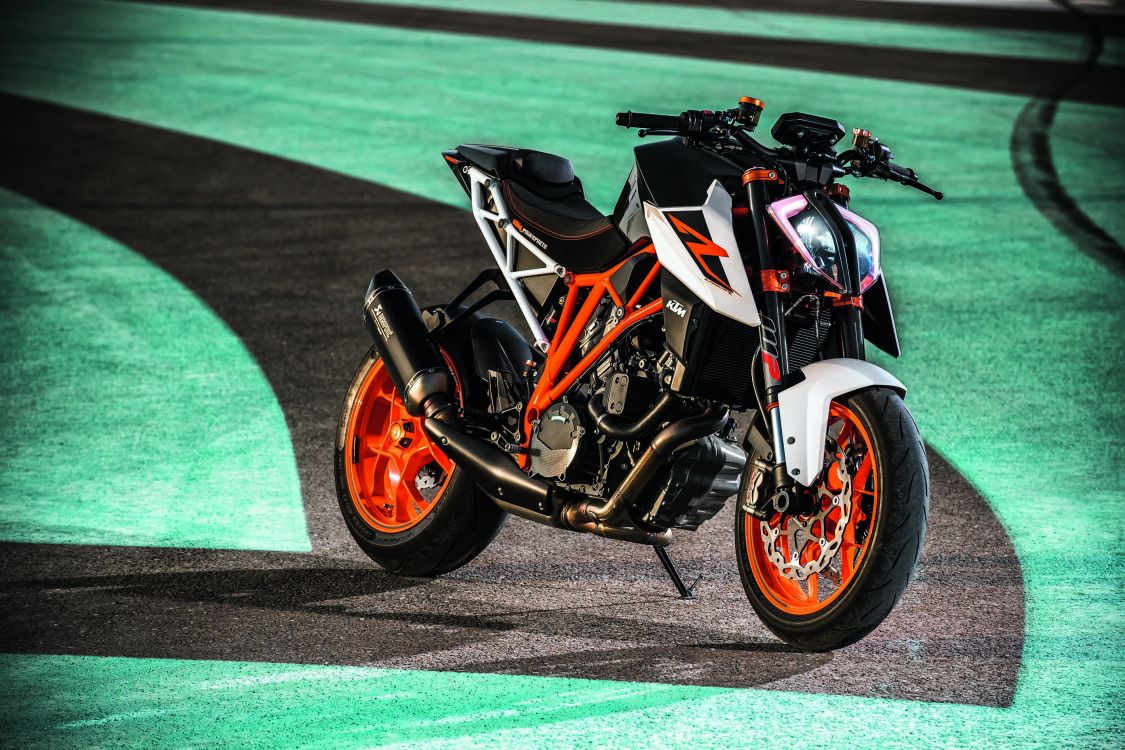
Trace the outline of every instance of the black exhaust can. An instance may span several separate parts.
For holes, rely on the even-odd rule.
[[[408,412],[414,416],[423,416],[425,401],[438,394],[451,395],[453,379],[438,349],[432,340],[422,318],[420,310],[412,294],[402,281],[391,270],[382,270],[371,279],[364,301],[364,315],[366,326],[396,388],[402,396]]]

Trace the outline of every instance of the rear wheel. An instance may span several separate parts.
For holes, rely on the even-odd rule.
[[[792,501],[796,512],[780,513],[772,504],[765,520],[746,513],[748,494],[764,483],[751,461],[744,475],[735,523],[740,574],[749,600],[765,624],[784,641],[808,650],[824,651],[850,645],[875,629],[892,610],[909,582],[922,546],[928,516],[929,476],[925,452],[914,421],[897,394],[884,388],[855,393],[831,404],[828,421],[827,466],[817,484]]]
[[[350,532],[366,554],[389,572],[414,576],[433,576],[459,568],[481,552],[493,539],[503,524],[507,514],[481,493],[464,472],[451,462],[423,430],[421,419],[410,416],[377,352],[372,348],[357,370],[345,400],[339,422],[335,451],[336,487],[341,510]],[[458,380],[458,396],[464,386]]]

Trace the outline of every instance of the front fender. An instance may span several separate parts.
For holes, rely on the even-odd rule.
[[[905,397],[906,388],[899,380],[881,368],[869,362],[855,359],[839,358],[817,361],[801,369],[803,381],[780,392],[778,402],[787,474],[807,487],[816,479],[822,469],[830,403],[836,397],[874,386],[888,387]]]

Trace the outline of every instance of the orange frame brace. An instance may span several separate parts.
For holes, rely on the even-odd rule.
[[[655,255],[655,247],[649,244],[605,272],[569,275],[566,281],[568,288],[567,295],[551,341],[543,372],[532,394],[524,417],[522,451],[519,457],[520,466],[526,468],[533,421],[539,419],[542,413],[565,394],[581,376],[585,374],[620,335],[638,323],[662,310],[663,302],[661,297],[642,305],[641,301],[659,276],[661,266],[657,261],[629,299],[624,301],[612,283],[611,276],[626,263],[639,255]],[[604,337],[571,369],[566,368],[582,334],[589,324],[602,300],[608,294],[613,303],[625,310],[625,315],[611,331]],[[578,302],[583,291],[588,292],[580,308]]]

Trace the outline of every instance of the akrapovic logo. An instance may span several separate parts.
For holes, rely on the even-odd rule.
[[[678,301],[673,299],[669,299],[666,304],[667,309],[674,314],[682,318],[685,316],[687,311],[684,305]]]
[[[392,338],[394,334],[392,329],[384,313],[381,305],[377,305],[372,311],[373,316],[376,322],[378,328],[384,340],[388,340]]]

